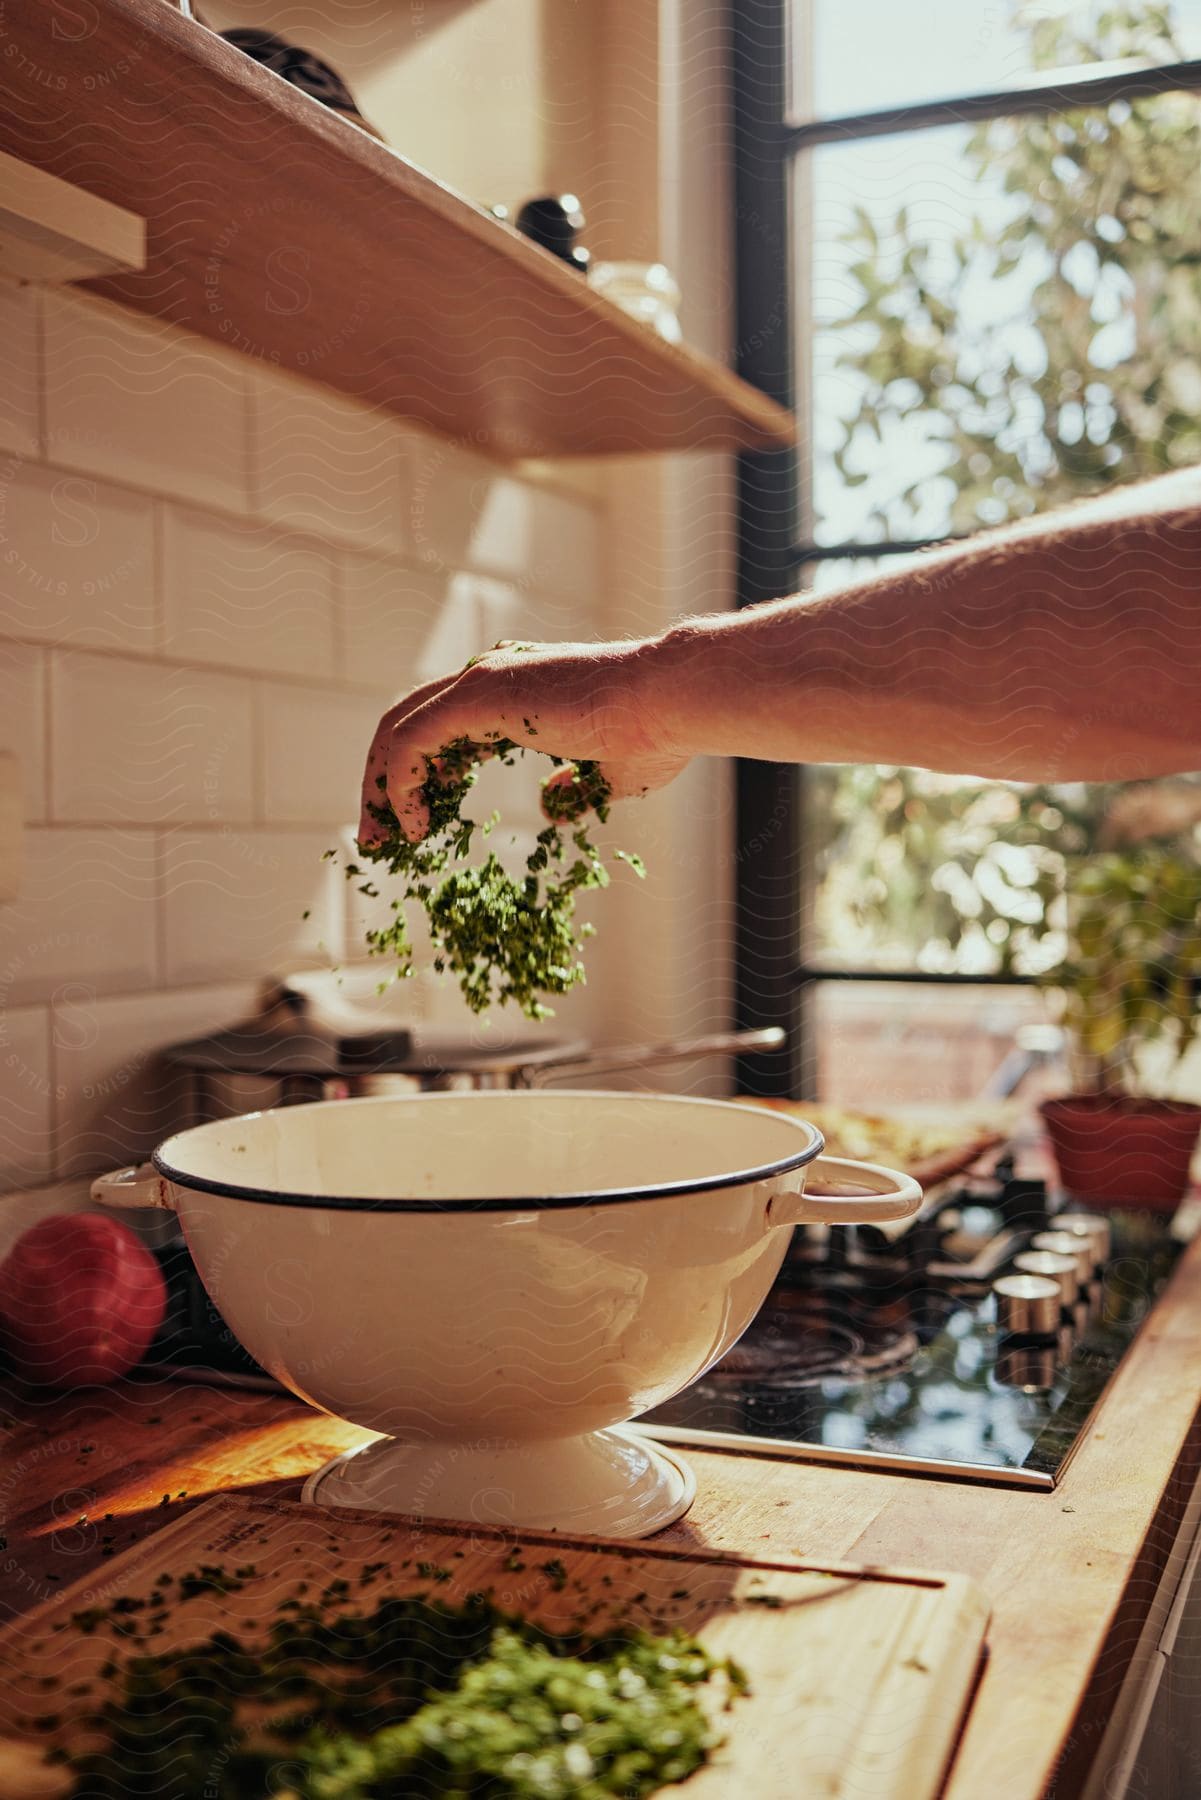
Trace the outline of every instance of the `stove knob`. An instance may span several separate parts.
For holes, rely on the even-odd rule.
[[[1051,1390],[1057,1377],[1056,1352],[1053,1347],[1039,1344],[1004,1345],[998,1355],[995,1373],[998,1382],[1031,1393]]]
[[[1052,1225],[1054,1231],[1087,1238],[1091,1241],[1094,1269],[1101,1270],[1108,1260],[1111,1248],[1111,1235],[1109,1222],[1100,1216],[1083,1213],[1060,1213],[1053,1218]]]
[[[1052,1337],[1058,1332],[1062,1302],[1059,1283],[1043,1276],[1024,1273],[1018,1273],[1000,1278],[992,1285],[996,1301],[998,1330],[1005,1336],[1023,1335]]]
[[[1079,1296],[1077,1261],[1076,1257],[1043,1250],[1019,1253],[1014,1259],[1014,1268],[1023,1273],[1055,1281],[1060,1288],[1060,1306],[1069,1313],[1074,1308]]]
[[[1031,1241],[1031,1250],[1049,1252],[1074,1258],[1077,1265],[1078,1284],[1083,1293],[1093,1278],[1093,1246],[1090,1238],[1052,1230],[1035,1234]]]

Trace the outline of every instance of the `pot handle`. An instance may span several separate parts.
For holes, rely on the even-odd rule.
[[[911,1218],[921,1207],[924,1191],[911,1177],[881,1166],[824,1154],[807,1166],[804,1192],[796,1193],[781,1192],[773,1195],[768,1205],[769,1226],[809,1223],[843,1224],[894,1222]],[[819,1185],[816,1192],[811,1184],[815,1180]]]
[[[759,1052],[780,1049],[786,1041],[786,1033],[780,1026],[718,1032],[693,1038],[599,1048],[583,1055],[545,1061],[525,1066],[519,1070],[515,1086],[542,1087],[552,1082],[641,1069],[708,1055]]]
[[[92,1200],[110,1207],[132,1209],[159,1209],[174,1211],[170,1196],[170,1186],[150,1163],[142,1163],[105,1174],[93,1180],[90,1191]]]

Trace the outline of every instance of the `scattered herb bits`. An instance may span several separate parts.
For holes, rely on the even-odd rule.
[[[326,1617],[318,1607],[286,1602],[264,1641],[253,1647],[224,1630],[193,1647],[168,1654],[133,1653],[121,1666],[117,1687],[92,1719],[104,1746],[69,1756],[75,1800],[125,1800],[137,1793],[163,1800],[261,1800],[283,1794],[298,1800],[579,1800],[640,1800],[688,1777],[723,1739],[718,1715],[747,1690],[744,1674],[679,1631],[660,1637],[632,1627],[590,1637],[577,1627],[557,1634],[500,1611],[481,1593],[457,1608],[427,1598],[387,1598],[372,1613]]]
[[[393,921],[366,932],[370,953],[395,957],[402,978],[413,973],[413,949],[405,907],[414,903],[424,910],[433,947],[434,970],[455,974],[470,1009],[481,1014],[494,1004],[513,1004],[535,1021],[551,1014],[545,998],[563,995],[585,979],[580,947],[594,928],[574,922],[576,894],[609,885],[609,873],[582,820],[591,811],[603,822],[608,816],[609,789],[596,762],[571,764],[572,782],[543,788],[549,823],[540,831],[522,877],[509,873],[493,851],[481,864],[464,867],[477,832],[486,838],[498,820],[479,825],[461,811],[485,754],[510,765],[524,750],[507,739],[485,746],[457,739],[430,762],[421,794],[430,819],[428,835],[416,845],[406,839],[387,797],[367,808],[385,834],[381,842],[359,853],[401,879],[401,893],[391,901]],[[366,896],[376,898],[380,891],[356,861],[344,870]],[[646,873],[638,856],[618,851],[615,856],[641,876]]]

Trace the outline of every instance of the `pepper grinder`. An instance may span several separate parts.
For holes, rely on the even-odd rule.
[[[586,222],[578,198],[571,193],[558,196],[543,196],[530,199],[523,204],[515,220],[516,228],[524,235],[586,276],[590,260],[590,252],[576,240]]]

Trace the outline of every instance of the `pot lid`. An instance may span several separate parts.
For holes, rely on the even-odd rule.
[[[165,1061],[174,1066],[195,1071],[274,1076],[301,1074],[332,1077],[343,1070],[338,1040],[310,1026],[294,1032],[266,1027],[256,1020],[241,1024],[169,1047],[163,1053]]]
[[[584,1039],[571,1040],[528,1034],[507,1033],[502,1029],[488,1033],[482,1043],[479,1038],[435,1032],[366,1034],[339,1039],[343,1070],[391,1070],[413,1074],[502,1073],[534,1066],[545,1066],[587,1054],[590,1047]],[[402,1046],[396,1041],[399,1037],[408,1041]]]
[[[169,1047],[162,1054],[171,1065],[197,1072],[274,1076],[305,1074],[322,1077],[364,1073],[426,1075],[504,1073],[581,1057],[590,1049],[586,1041],[507,1031],[502,1025],[473,1036],[397,1028],[346,1034],[328,1030],[294,1007],[280,1005],[243,1022]]]
[[[270,985],[261,995],[258,1012],[228,1027],[168,1047],[163,1054],[169,1065],[195,1071],[272,1076],[304,1074],[325,1078],[340,1073],[343,1067],[339,1035],[310,1015],[302,997]],[[410,1035],[405,1031],[393,1031],[395,1055],[407,1054]]]

